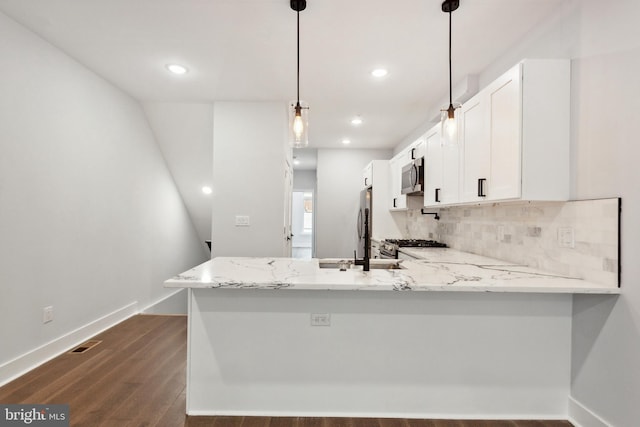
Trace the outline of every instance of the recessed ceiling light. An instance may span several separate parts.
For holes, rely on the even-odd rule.
[[[203,186],[202,188],[202,192],[207,195],[212,194],[212,188],[208,186]]]
[[[172,73],[178,75],[182,75],[187,73],[188,69],[184,66],[177,64],[166,64],[166,69]]]
[[[356,117],[352,119],[351,122],[354,125],[358,125],[362,124],[363,121],[362,120],[360,117]]]
[[[342,140],[342,143],[345,145],[347,145],[351,143],[351,141],[350,140],[345,138],[345,139]]]
[[[379,78],[386,76],[388,74],[388,70],[381,68],[377,68],[379,69],[374,69],[371,73],[372,76]]]
[[[300,165],[300,161],[296,159],[297,160],[293,160],[293,164],[296,165]]]

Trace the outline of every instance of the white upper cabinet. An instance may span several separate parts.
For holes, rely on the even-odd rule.
[[[570,65],[568,60],[526,60],[511,69],[463,105],[459,111],[461,202],[469,202],[507,200],[569,200],[569,151]]]
[[[402,168],[408,160],[406,152],[403,151],[392,158],[389,162],[389,194],[388,198],[389,202],[389,210],[407,210],[407,198],[406,194],[401,194],[401,187],[402,183],[401,180]]]

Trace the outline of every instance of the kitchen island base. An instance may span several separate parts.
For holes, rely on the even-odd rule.
[[[187,414],[197,415],[343,416],[366,417],[532,419],[566,418],[570,381],[570,353],[572,296],[568,294],[347,291],[239,289],[193,289],[189,290],[189,348],[187,382]],[[311,314],[328,314],[329,326],[311,326]]]

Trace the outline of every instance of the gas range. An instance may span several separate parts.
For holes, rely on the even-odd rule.
[[[397,259],[398,255],[398,248],[403,247],[420,247],[424,248],[429,247],[434,247],[447,248],[446,244],[434,240],[414,239],[386,239],[381,241],[380,250],[380,254],[382,258],[388,258]]]

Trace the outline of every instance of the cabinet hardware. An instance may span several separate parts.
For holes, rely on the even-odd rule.
[[[484,191],[484,185],[486,181],[486,179],[485,178],[482,178],[478,179],[478,197],[486,197],[486,195]]]
[[[412,148],[411,151],[411,159],[414,160],[415,160],[416,156],[415,158],[415,148]]]
[[[435,194],[434,198],[435,202],[440,202],[440,188],[436,188],[435,190]]]
[[[364,185],[367,186],[367,179],[369,178],[365,177],[364,180]]]
[[[393,207],[397,207],[396,202],[397,199],[395,198],[393,198]]]

